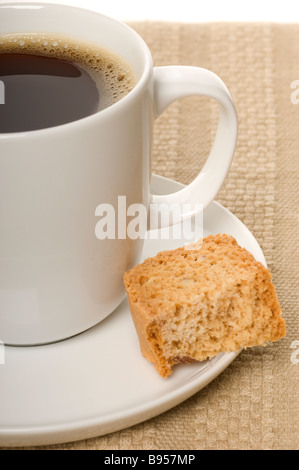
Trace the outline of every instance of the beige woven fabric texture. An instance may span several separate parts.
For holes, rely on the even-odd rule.
[[[299,449],[299,347],[294,342],[299,340],[298,302],[299,284],[298,229],[299,211],[298,181],[299,161],[299,105],[291,103],[292,82],[299,79],[299,25],[260,24],[250,23],[177,24],[148,22],[132,25],[148,44],[156,65],[184,64],[209,68],[223,79],[231,93],[237,109],[239,120],[238,144],[231,170],[217,199],[247,225],[261,245],[270,268],[287,323],[288,336],[278,343],[245,351],[212,383],[187,401],[162,415],[128,429],[108,435],[84,441],[51,447],[61,449],[167,449],[171,450],[220,449]],[[217,105],[210,100],[198,97],[185,99],[175,103],[156,121],[153,172],[186,183],[190,182],[201,168],[207,156],[214,137],[218,114]]]

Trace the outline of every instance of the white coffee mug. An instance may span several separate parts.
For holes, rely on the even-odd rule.
[[[68,338],[90,328],[108,316],[124,299],[123,273],[138,261],[142,251],[142,239],[120,238],[99,240],[95,235],[96,209],[101,202],[117,207],[119,196],[126,196],[127,205],[137,203],[145,206],[178,203],[202,204],[204,208],[214,199],[228,172],[234,151],[237,133],[237,117],[231,97],[225,85],[214,73],[201,68],[177,66],[153,68],[150,51],[137,33],[124,24],[94,12],[66,6],[37,3],[21,3],[0,5],[0,34],[33,32],[58,33],[97,43],[114,51],[130,63],[137,77],[137,84],[130,93],[112,106],[80,120],[56,127],[22,133],[0,134],[0,340],[6,344],[17,345],[43,344]],[[191,184],[175,194],[164,196],[150,194],[150,165],[154,121],[172,101],[190,95],[204,95],[219,101],[219,122],[214,144],[204,168]]]

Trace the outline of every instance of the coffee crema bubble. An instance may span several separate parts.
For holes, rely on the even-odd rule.
[[[51,127],[78,120],[102,110],[117,102],[134,88],[136,81],[134,72],[130,65],[120,56],[99,45],[67,36],[37,33],[0,35],[0,81],[3,85],[4,98],[0,107],[0,133],[29,131]]]

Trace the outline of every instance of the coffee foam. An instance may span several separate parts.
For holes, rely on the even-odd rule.
[[[77,64],[89,73],[95,81],[102,99],[101,108],[102,109],[116,102],[132,90],[136,83],[135,73],[129,64],[121,57],[109,50],[99,45],[87,42],[83,40],[71,37],[56,34],[32,33],[20,34],[0,35],[0,54],[6,54],[13,53],[38,55],[46,57],[53,57],[71,62]]]

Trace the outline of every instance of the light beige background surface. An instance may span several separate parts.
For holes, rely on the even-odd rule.
[[[237,108],[239,119],[239,135],[235,158],[230,172],[217,200],[230,210],[246,224],[260,243],[270,268],[287,323],[288,336],[277,344],[245,350],[222,374],[207,387],[184,403],[159,417],[125,430],[91,440],[51,447],[57,449],[228,449],[299,449],[299,365],[296,360],[299,356],[291,346],[294,341],[299,340],[298,302],[299,286],[298,228],[299,214],[298,178],[299,164],[299,105],[291,103],[291,82],[299,78],[299,25],[218,23],[197,25],[152,23],[133,24],[134,28],[142,35],[152,51],[155,65],[181,64],[205,67],[217,73],[227,84]],[[190,182],[202,166],[213,140],[217,118],[217,106],[209,100],[188,98],[172,105],[156,123],[153,171],[184,183]]]

